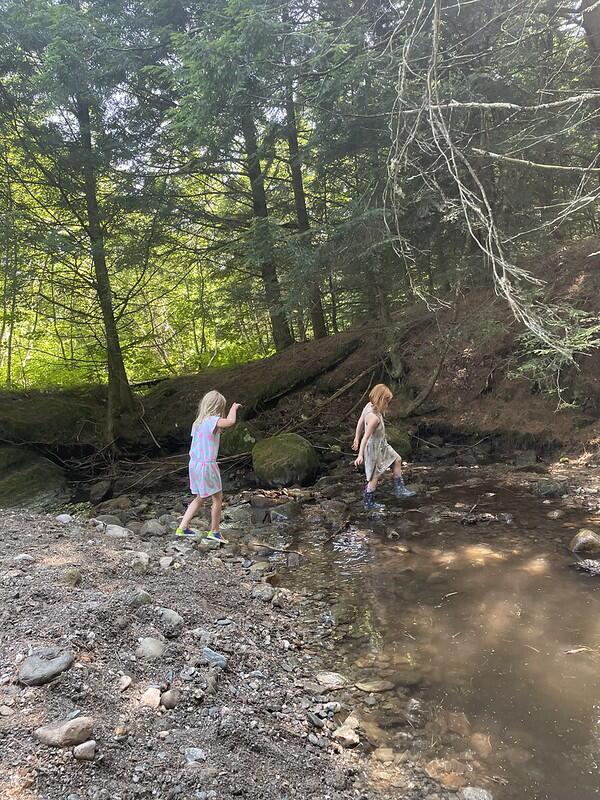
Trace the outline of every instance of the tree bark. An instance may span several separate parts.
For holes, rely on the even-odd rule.
[[[296,212],[300,234],[310,231],[310,224],[303,181],[300,152],[299,148],[295,107],[291,82],[287,83],[286,90],[286,122],[289,159]],[[312,283],[310,293],[310,314],[314,337],[317,339],[326,338],[328,334],[319,283],[316,278]]]
[[[254,215],[257,221],[257,247],[261,255],[261,272],[276,350],[280,351],[291,345],[294,341],[288,321],[284,312],[279,281],[275,264],[268,226],[268,209],[258,150],[256,126],[253,117],[247,112],[241,116],[242,130],[245,146],[247,171],[250,182]]]
[[[582,23],[586,36],[587,43],[590,55],[591,67],[591,81],[593,88],[600,89],[600,7],[595,0],[582,0],[581,6],[582,18]]]
[[[120,414],[125,413],[132,413],[135,405],[133,395],[128,381],[115,319],[109,273],[107,266],[103,231],[97,195],[97,186],[91,130],[89,103],[78,98],[76,109],[83,155],[83,168],[87,221],[87,232],[90,242],[91,254],[95,275],[96,290],[102,313],[103,319],[107,353],[108,375],[107,438],[110,443],[118,436]]]

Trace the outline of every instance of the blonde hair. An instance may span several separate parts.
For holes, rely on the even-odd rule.
[[[211,416],[223,416],[226,408],[226,399],[222,394],[215,390],[211,390],[202,397],[198,407],[196,422],[201,422]]]
[[[369,395],[369,400],[377,412],[384,413],[393,397],[392,391],[384,384],[378,384],[373,387]]]

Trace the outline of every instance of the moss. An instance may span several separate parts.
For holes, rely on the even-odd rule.
[[[254,445],[263,437],[254,427],[244,422],[240,422],[232,428],[226,429],[222,432],[220,446],[220,455],[226,457],[234,456],[244,453],[250,453],[253,449]]]
[[[288,433],[265,439],[257,443],[252,451],[253,467],[260,486],[272,487],[289,486],[295,484],[307,485],[315,479],[319,468],[319,461],[317,453],[311,443],[297,434]]]
[[[386,437],[389,443],[396,452],[400,455],[402,459],[406,459],[410,456],[412,448],[411,441],[408,431],[396,425],[386,425]]]

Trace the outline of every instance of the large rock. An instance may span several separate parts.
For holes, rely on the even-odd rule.
[[[412,448],[411,441],[408,432],[400,427],[395,425],[386,425],[386,437],[388,442],[396,452],[400,455],[402,459],[406,459],[410,456]]]
[[[563,482],[552,479],[544,479],[535,483],[533,487],[533,491],[537,496],[545,498],[554,497],[561,497],[567,493],[567,487]]]
[[[234,427],[223,430],[221,435],[219,452],[220,456],[229,457],[245,453],[251,453],[255,445],[263,436],[252,426],[245,422],[238,422]]]
[[[44,647],[37,650],[23,661],[19,670],[19,682],[28,686],[39,686],[48,683],[70,667],[75,659],[71,652],[54,647]]]
[[[311,483],[316,477],[319,467],[319,460],[315,448],[305,439],[297,434],[289,433],[284,433],[258,442],[252,450],[253,466],[259,485],[269,487],[279,487],[297,484],[305,485]]]
[[[569,545],[570,552],[600,553],[600,535],[589,529],[580,529],[573,537]]]
[[[94,719],[90,717],[82,716],[70,720],[62,721],[45,725],[36,729],[34,735],[42,743],[52,747],[69,747],[78,745],[91,739],[94,727]]]
[[[30,509],[42,509],[68,498],[67,483],[65,474],[62,468],[31,450],[24,447],[0,446],[0,507],[26,507]]]

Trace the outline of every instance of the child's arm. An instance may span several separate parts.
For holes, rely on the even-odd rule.
[[[217,423],[217,428],[223,429],[232,427],[236,424],[237,420],[237,412],[242,404],[238,403],[233,403],[231,407],[227,417],[220,418]]]
[[[360,442],[364,429],[364,414],[361,414],[357,423],[354,440],[352,444],[352,448],[355,452],[359,449]]]
[[[367,415],[365,429],[360,445],[359,453],[354,463],[357,467],[364,463],[364,452],[367,444],[372,435],[377,428],[380,422],[379,418],[374,414]]]

